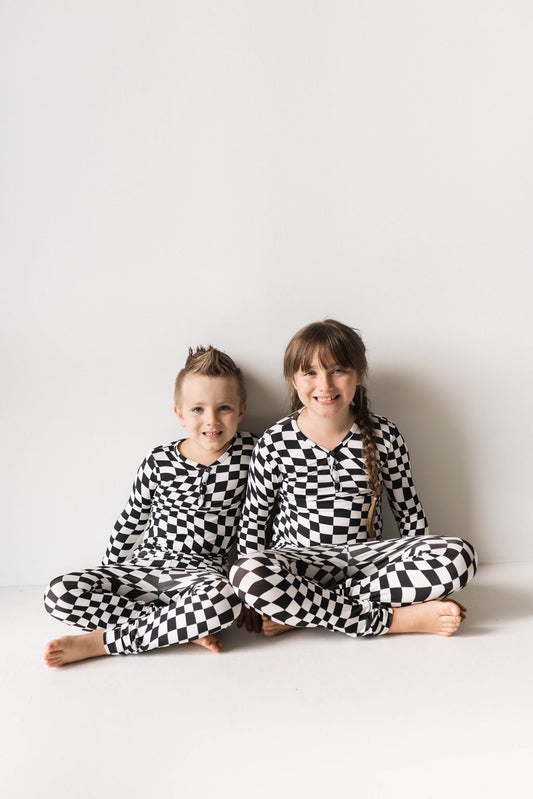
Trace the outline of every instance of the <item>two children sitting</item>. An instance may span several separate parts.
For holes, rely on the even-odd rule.
[[[193,350],[176,379],[174,409],[188,437],[151,451],[139,468],[128,503],[117,521],[101,567],[54,578],[45,595],[45,607],[54,617],[88,632],[51,641],[46,648],[45,662],[52,667],[97,656],[134,653],[190,641],[217,652],[222,648],[216,634],[235,622],[270,636],[298,627],[324,627],[353,637],[417,631],[449,636],[458,630],[467,610],[449,595],[465,586],[477,570],[477,556],[471,544],[457,537],[430,536],[425,516],[412,479],[406,444],[394,423],[369,411],[364,382],[367,370],[364,344],[356,330],[332,319],[307,325],[288,343],[284,371],[292,394],[292,413],[266,431],[259,442],[253,434],[237,432],[246,408],[246,392],[241,372],[229,356],[212,347]],[[401,539],[381,541],[383,487],[401,532]],[[239,558],[228,577],[228,554],[239,527]],[[266,527],[272,518],[273,546],[266,550]]]

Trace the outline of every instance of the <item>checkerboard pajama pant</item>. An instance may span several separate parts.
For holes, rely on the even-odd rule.
[[[241,604],[228,579],[214,570],[160,569],[142,565],[123,564],[107,566],[57,577],[50,583],[44,598],[46,609],[55,619],[88,631],[104,627],[104,646],[109,654],[137,653],[160,647],[191,641],[219,631],[230,625],[239,616]]]
[[[343,547],[323,546],[308,548],[285,548],[265,551],[239,559],[231,569],[230,578],[240,599],[262,615],[279,623],[299,627],[323,627],[355,637],[385,634],[392,623],[392,608],[443,598],[464,587],[477,571],[477,556],[472,546],[461,538],[421,536],[384,541],[360,543]]]

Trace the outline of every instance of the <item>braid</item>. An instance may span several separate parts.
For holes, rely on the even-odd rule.
[[[369,513],[367,527],[369,540],[375,540],[374,522],[377,500],[383,489],[380,479],[380,471],[377,450],[373,432],[373,424],[370,416],[368,399],[366,393],[366,388],[360,384],[357,388],[354,399],[355,413],[355,420],[361,433],[363,454],[368,478],[368,487],[373,496],[371,507]]]
[[[361,432],[363,452],[368,479],[368,487],[374,496],[379,495],[382,491],[382,486],[380,480],[380,472],[376,446],[373,431],[373,425],[369,411],[369,405],[366,393],[366,388],[362,385],[358,385],[354,399],[355,405],[355,419]]]

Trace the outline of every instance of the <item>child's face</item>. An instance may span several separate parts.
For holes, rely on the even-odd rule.
[[[231,377],[209,377],[192,374],[186,376],[182,384],[180,405],[174,409],[182,426],[186,429],[188,436],[188,456],[201,462],[205,457],[216,459],[228,448],[235,434],[246,409],[246,405],[241,402],[236,379]]]
[[[355,394],[357,386],[361,381],[354,369],[342,367],[334,362],[326,366],[320,364],[318,353],[314,353],[310,368],[306,371],[300,370],[294,374],[293,384],[303,405],[319,418],[327,419],[333,417],[338,418],[348,416],[350,412],[350,406]]]

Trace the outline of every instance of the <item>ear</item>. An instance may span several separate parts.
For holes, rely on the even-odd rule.
[[[239,423],[242,419],[246,411],[247,407],[247,406],[246,402],[242,404],[238,418]]]
[[[185,427],[185,422],[180,410],[177,406],[174,406],[174,412],[176,415],[182,427]]]

